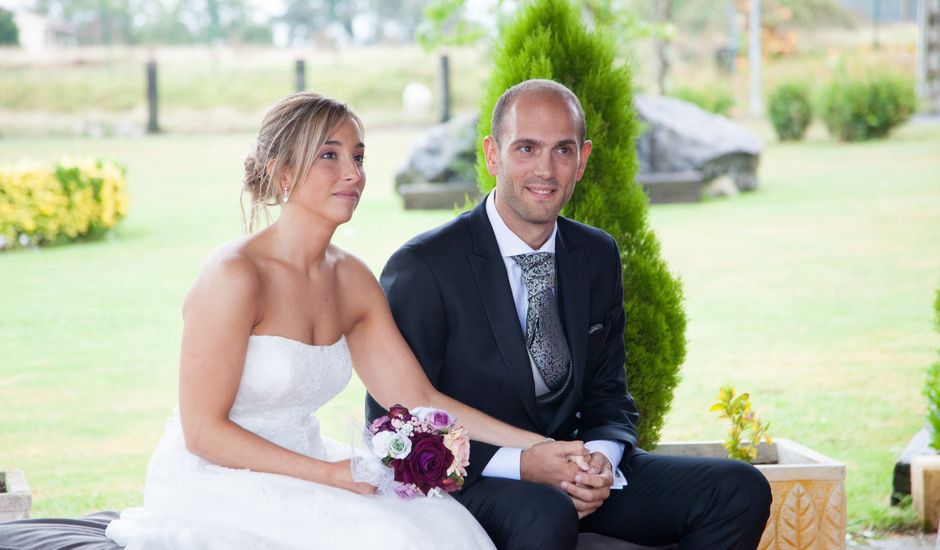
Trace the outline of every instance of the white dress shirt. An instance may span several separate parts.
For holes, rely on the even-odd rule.
[[[511,256],[538,252],[555,252],[555,239],[557,231],[557,222],[547,241],[537,250],[533,249],[514,233],[506,224],[496,209],[494,189],[485,200],[486,212],[494,232],[501,255],[505,264],[514,303],[520,322],[521,333],[525,338],[528,303],[527,289],[524,284],[522,269]],[[482,476],[514,479],[520,479],[521,448],[500,447],[482,471]],[[585,447],[591,452],[601,452],[610,462],[615,474],[614,488],[621,488],[627,484],[617,467],[624,453],[624,444],[610,440],[593,440],[585,443]],[[549,389],[530,358],[537,396],[548,393]]]

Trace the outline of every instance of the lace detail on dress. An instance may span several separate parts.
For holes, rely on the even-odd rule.
[[[345,336],[331,346],[314,346],[284,337],[255,335],[250,338],[246,358],[246,362],[238,393],[229,416],[231,420],[271,441],[296,452],[319,458],[323,458],[323,448],[319,440],[319,423],[314,413],[343,390],[351,377],[351,362]]]

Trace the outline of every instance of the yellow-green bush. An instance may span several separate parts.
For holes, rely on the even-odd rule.
[[[45,245],[98,236],[115,226],[118,221],[126,216],[129,204],[125,169],[116,163],[89,159],[63,159],[51,167],[29,162],[0,165],[0,250],[27,245]]]
[[[906,78],[884,73],[886,74],[872,74],[864,78],[855,79],[842,75],[836,79],[824,89],[820,102],[820,115],[831,135],[842,141],[861,141],[885,137],[895,128],[907,121],[916,110],[917,100],[913,82]]]

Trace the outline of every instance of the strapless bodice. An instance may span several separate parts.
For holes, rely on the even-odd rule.
[[[344,336],[332,345],[312,345],[285,337],[266,335],[253,335],[249,338],[242,376],[229,417],[236,424],[284,448],[316,458],[324,458],[327,454],[321,436],[316,411],[342,391],[350,380],[352,368],[350,355]],[[164,434],[151,461],[150,469],[159,468],[167,463],[186,464],[197,468],[212,467],[210,463],[186,451],[177,408],[167,421]]]
[[[318,439],[319,426],[314,413],[344,389],[351,377],[351,360],[344,336],[332,345],[317,346],[278,336],[252,335],[249,340],[241,382],[229,416],[232,421],[253,432],[284,447],[309,455],[314,450],[302,447]]]

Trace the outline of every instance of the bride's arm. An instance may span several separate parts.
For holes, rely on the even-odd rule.
[[[348,464],[317,460],[283,448],[243,428],[228,418],[241,380],[249,337],[255,324],[259,321],[259,280],[253,264],[248,260],[232,254],[216,253],[209,260],[184,301],[183,312],[184,325],[180,361],[179,400],[181,423],[187,449],[194,454],[221,466],[280,474],[340,487],[360,492],[372,492],[372,486],[351,483]]]
[[[520,429],[498,420],[437,391],[430,382],[395,324],[382,289],[367,267],[352,257],[344,269],[346,276],[342,277],[348,291],[344,293],[355,301],[356,318],[352,328],[346,335],[356,372],[372,396],[386,409],[397,403],[410,407],[429,406],[445,410],[456,418],[470,433],[472,439],[498,446],[527,448],[545,440],[544,436]]]

